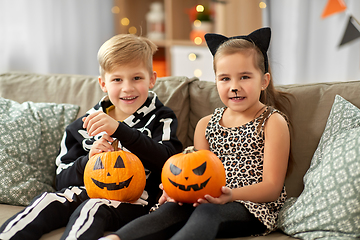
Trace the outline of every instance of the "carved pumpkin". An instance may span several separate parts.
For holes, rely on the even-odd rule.
[[[195,203],[199,198],[203,198],[207,194],[213,197],[219,197],[221,194],[221,187],[225,185],[226,178],[225,174],[225,170],[221,161],[215,154],[208,150],[202,150],[196,151],[193,147],[189,147],[182,153],[174,155],[167,160],[162,169],[162,182],[164,190],[169,196],[179,202],[188,203]]]
[[[117,147],[115,147],[115,151],[109,152],[103,152],[95,155],[90,158],[85,168],[84,175],[84,182],[89,198],[102,198],[112,200],[116,200],[124,202],[133,202],[139,199],[145,187],[146,181],[145,171],[142,163],[136,155],[122,150],[117,151]],[[117,145],[117,141],[115,141]]]

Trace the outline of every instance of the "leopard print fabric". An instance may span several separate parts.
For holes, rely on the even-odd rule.
[[[219,123],[226,108],[216,108],[211,118],[206,129],[205,136],[209,143],[210,150],[218,156],[224,165],[226,173],[226,185],[230,188],[238,188],[258,183],[262,181],[263,171],[264,144],[265,138],[263,132],[264,125],[269,117],[274,113],[279,113],[286,118],[284,114],[275,109],[270,109],[270,114],[262,121],[264,114],[268,109],[268,106],[265,111],[257,118],[241,126],[232,128],[222,127]],[[286,199],[286,193],[284,186],[278,199],[274,202],[262,203],[255,203],[248,201],[237,200],[246,206],[248,210],[258,218],[267,228],[269,232],[276,229],[276,220],[280,209],[283,205]],[[262,123],[259,133],[257,127]]]

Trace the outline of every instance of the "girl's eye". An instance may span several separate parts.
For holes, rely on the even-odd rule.
[[[243,76],[239,79],[249,79],[251,77],[247,76]]]

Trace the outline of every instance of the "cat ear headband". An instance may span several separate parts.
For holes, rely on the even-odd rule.
[[[213,56],[214,56],[219,46],[225,42],[231,39],[244,39],[250,42],[252,42],[259,48],[262,53],[264,57],[265,73],[269,72],[268,71],[268,62],[267,51],[269,47],[271,35],[271,29],[268,27],[264,27],[266,28],[261,28],[257,30],[256,30],[248,35],[240,36],[236,36],[228,38],[228,37],[222,35],[216,34],[211,33],[205,34],[205,39],[208,46]]]

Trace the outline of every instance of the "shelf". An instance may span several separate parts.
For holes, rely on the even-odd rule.
[[[199,4],[206,6],[211,6],[215,15],[213,32],[219,33],[228,36],[246,34],[262,26],[261,10],[259,7],[260,0],[226,0],[217,2],[210,0],[114,0],[114,7],[116,7],[115,16],[115,23],[116,33],[129,33],[129,30],[136,29],[136,32],[130,32],[142,36],[147,36],[147,28],[146,15],[150,10],[150,4],[154,2],[162,2],[165,16],[165,38],[162,40],[152,40],[159,48],[158,53],[154,56],[154,60],[162,62],[165,61],[165,71],[161,70],[166,75],[171,75],[171,46],[189,46],[190,48],[198,46],[207,46],[204,42],[197,46],[190,38],[190,33],[192,29],[192,25],[188,13],[189,9]],[[121,24],[121,20],[125,18],[129,19],[129,25],[125,25]]]

